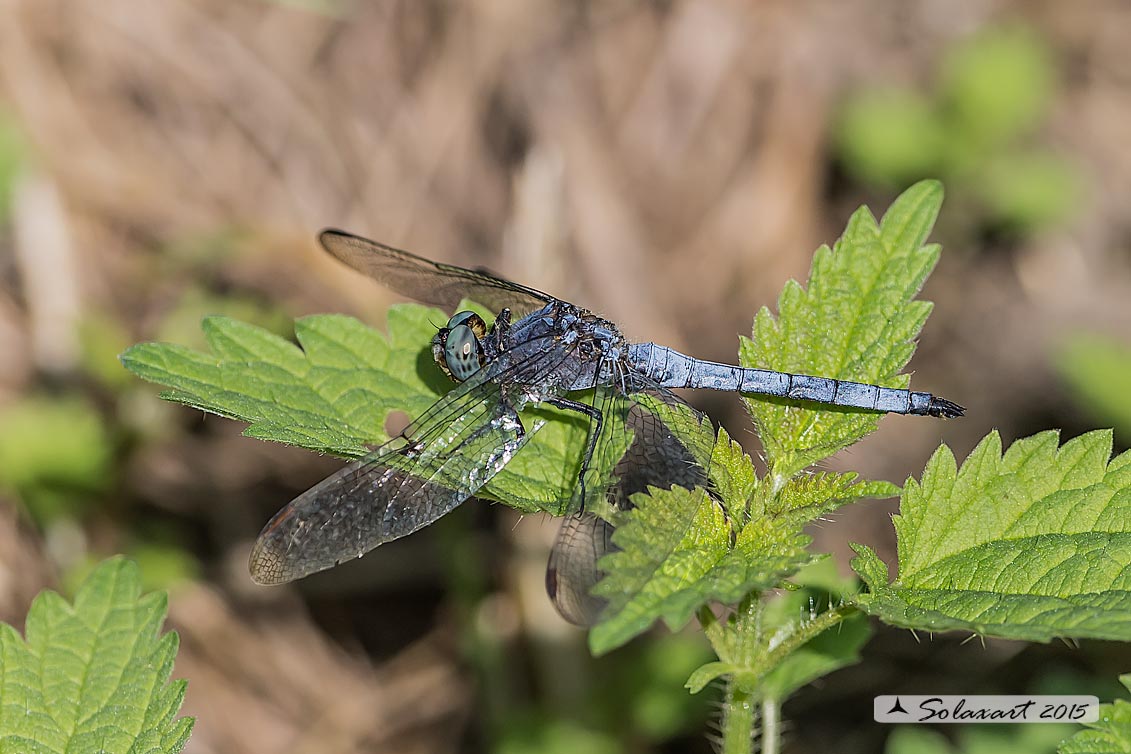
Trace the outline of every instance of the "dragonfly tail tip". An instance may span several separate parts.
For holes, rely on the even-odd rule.
[[[928,408],[928,414],[932,416],[946,418],[955,418],[964,416],[966,410],[963,406],[943,398],[936,397],[932,397],[931,402]]]

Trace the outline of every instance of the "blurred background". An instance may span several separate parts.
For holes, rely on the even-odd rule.
[[[156,388],[127,374],[115,357],[133,341],[165,340],[203,348],[201,316],[227,313],[291,337],[293,317],[318,312],[348,312],[380,327],[393,294],[330,260],[313,243],[318,228],[336,225],[440,260],[487,267],[602,312],[637,340],[655,340],[710,359],[730,361],[758,306],[773,306],[785,280],[805,277],[813,249],[834,239],[860,203],[882,212],[899,191],[923,176],[943,179],[948,197],[933,238],[946,248],[923,296],[937,303],[912,364],[915,385],[966,404],[969,417],[951,423],[896,417],[828,466],[902,483],[943,440],[962,458],[993,427],[1007,440],[1059,426],[1065,439],[1095,427],[1115,427],[1117,450],[1131,444],[1131,147],[1130,4],[1116,0],[1080,3],[954,0],[492,2],[301,0],[5,0],[0,28],[0,619],[21,626],[32,596],[45,586],[70,591],[94,561],[119,551],[139,560],[149,587],[171,590],[170,624],[182,637],[175,677],[191,679],[184,712],[200,717],[187,752],[709,752],[718,689],[688,697],[682,682],[710,653],[699,634],[656,632],[605,658],[589,660],[581,632],[562,623],[542,592],[544,562],[557,523],[475,504],[362,560],[287,588],[255,588],[245,570],[251,540],[274,511],[340,465],[333,459],[240,437],[240,425],[159,401]],[[829,676],[785,705],[787,750],[907,751],[870,720],[871,696],[880,693],[1118,693],[1113,676],[1131,666],[1128,650],[1109,644],[1035,646],[879,629],[861,664]],[[891,501],[857,504],[812,530],[847,574],[848,541],[869,543],[894,560]],[[946,730],[957,750],[1046,751],[1064,732]],[[756,454],[759,446],[736,398],[691,396]]]

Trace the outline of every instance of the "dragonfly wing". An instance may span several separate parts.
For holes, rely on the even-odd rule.
[[[665,489],[678,486],[690,489],[709,485],[707,472],[713,438],[707,430],[711,426],[704,416],[664,389],[649,385],[647,390],[633,395],[611,394],[601,404],[602,413],[618,411],[624,418],[614,426],[632,433],[631,442],[613,470],[610,484],[603,488],[607,508],[614,513],[632,508],[631,495],[646,491],[649,486]],[[588,626],[595,623],[606,602],[590,592],[603,575],[598,565],[600,558],[618,549],[612,541],[614,524],[598,516],[590,509],[565,518],[550,554],[546,576],[547,592],[561,616],[575,625]],[[589,507],[597,507],[591,499],[582,503]]]
[[[610,501],[617,510],[627,510],[632,507],[629,496],[647,490],[648,486],[666,489],[677,486],[689,489],[708,486],[707,472],[714,440],[714,430],[708,418],[667,390],[658,388],[634,394],[626,423],[633,433],[633,441],[613,471],[617,482],[610,492]]]
[[[549,295],[535,289],[503,279],[488,273],[435,262],[392,247],[338,230],[328,229],[320,232],[319,241],[326,251],[348,265],[407,297],[451,311],[465,298],[476,301],[496,312],[509,307],[516,316],[540,309],[553,300]]]
[[[594,624],[605,605],[605,600],[590,593],[602,575],[597,563],[603,556],[616,550],[611,539],[614,526],[593,513],[583,512],[564,517],[552,550],[546,572],[546,589],[556,609],[563,618],[575,625],[586,626]]]
[[[398,437],[370,455],[343,468],[290,503],[274,516],[257,538],[248,566],[254,581],[263,584],[286,583],[361,556],[381,544],[403,536],[428,525],[466,500],[501,470],[539,427],[524,432],[516,412],[503,398],[498,384],[481,373],[444,396]]]

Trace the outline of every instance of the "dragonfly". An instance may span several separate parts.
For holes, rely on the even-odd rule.
[[[590,592],[601,577],[600,559],[614,550],[612,512],[628,510],[633,494],[655,487],[708,488],[709,448],[697,447],[697,435],[678,416],[709,428],[709,422],[670,391],[681,387],[729,391],[871,411],[942,417],[962,416],[964,407],[932,394],[822,377],[735,366],[698,359],[659,344],[629,342],[614,323],[572,303],[490,273],[437,262],[339,230],[326,229],[318,237],[328,254],[406,297],[453,312],[463,300],[475,301],[496,314],[490,326],[474,311],[457,311],[430,341],[433,360],[456,385],[393,438],[295,498],[269,521],[255,541],[249,564],[252,579],[261,584],[286,583],[335,566],[427,526],[477,494],[520,453],[545,422],[523,422],[522,409],[546,404],[583,420],[587,437],[565,517],[550,553],[546,576],[547,593],[563,618],[578,625],[591,625],[598,619],[606,601]],[[593,463],[609,449],[617,457],[606,463]]]

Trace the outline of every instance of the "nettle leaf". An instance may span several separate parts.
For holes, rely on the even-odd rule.
[[[769,588],[808,561],[807,539],[796,526],[775,528],[772,521],[764,518],[744,523],[745,514],[740,513],[754,490],[755,480],[750,461],[721,429],[712,454],[711,475],[726,490],[729,500],[721,504],[702,489],[690,490],[677,487],[667,490],[651,489],[649,495],[637,495],[632,499],[636,505],[616,531],[612,540],[621,549],[601,560],[607,575],[593,591],[609,600],[601,621],[589,634],[590,648],[596,654],[607,652],[647,629],[660,618],[674,631],[685,625],[698,607],[710,600],[735,603],[752,590]],[[728,511],[738,513],[742,518],[730,518]]]
[[[933,305],[914,299],[939,258],[938,245],[923,245],[934,224],[942,202],[943,188],[937,181],[922,181],[901,194],[878,225],[868,208],[858,209],[832,250],[822,246],[814,256],[807,289],[790,280],[779,299],[777,319],[764,307],[755,316],[752,339],[741,338],[739,357],[741,365],[904,388],[909,384],[909,376],[901,373],[915,350],[915,340]],[[843,449],[876,429],[881,414],[825,407],[817,409],[782,400],[751,396],[744,399],[760,435],[772,475],[785,478]]]
[[[1113,703],[1100,705],[1098,722],[1084,724],[1086,729],[1076,734],[1062,743],[1057,750],[1057,754],[1131,754],[1131,702],[1125,699],[1117,699]],[[1120,675],[1120,682],[1131,692],[1131,674]]]
[[[863,498],[881,499],[895,497],[901,492],[898,486],[886,481],[861,481],[855,472],[819,472],[810,474],[803,473],[792,478],[776,498],[767,503],[767,508],[776,515],[789,515],[803,525],[820,516]]]
[[[258,327],[225,317],[206,317],[201,324],[212,353],[203,353],[176,344],[144,343],[130,347],[120,358],[125,367],[137,375],[170,388],[160,397],[250,424],[243,434],[349,458],[359,458],[369,453],[369,445],[385,441],[384,423],[391,412],[398,409],[412,416],[425,411],[445,389],[442,373],[423,370],[420,364],[435,329],[428,321],[443,316],[416,304],[390,307],[387,337],[352,318],[340,315],[316,315],[295,321],[297,345]]]
[[[964,629],[991,636],[1038,641],[1061,637],[1131,640],[1131,451],[1111,459],[1112,432],[1095,430],[1058,446],[1058,432],[1044,432],[1015,442],[1003,455],[999,434],[990,433],[959,468],[945,445],[935,452],[919,483],[910,479],[904,489],[900,515],[894,518],[898,540],[898,578],[889,586],[886,566],[868,547],[854,546],[859,556],[852,564],[871,590],[858,598],[859,607],[894,625],[929,630]]]
[[[79,589],[73,607],[54,592],[42,592],[35,600],[26,619],[26,643],[13,627],[0,623],[0,752],[16,754],[61,754],[65,752],[120,752],[132,754],[152,754],[181,752],[191,732],[193,718],[176,718],[186,691],[186,681],[168,682],[179,641],[175,632],[159,634],[168,607],[165,593],[153,593],[140,598],[140,571],[134,563],[118,557],[102,563]]]
[[[835,627],[825,630],[789,654],[775,667],[761,678],[758,688],[767,698],[783,700],[804,686],[837,670],[860,662],[860,651],[873,634],[867,616],[857,613],[841,620]],[[807,622],[817,619],[819,607],[829,609],[830,599],[840,599],[811,588],[805,588],[799,591],[788,593],[768,605],[778,612],[768,617],[772,625],[778,628],[777,635],[770,641],[771,647],[787,640],[793,634],[804,630]]]
[[[388,315],[388,336],[370,328],[353,318],[341,315],[315,315],[295,321],[296,345],[261,328],[224,317],[207,317],[202,325],[211,353],[205,353],[174,344],[145,343],[132,346],[120,357],[125,367],[139,376],[170,388],[160,397],[247,423],[246,436],[288,444],[352,459],[361,458],[387,439],[385,422],[394,410],[417,417],[454,386],[433,361],[430,345],[437,323],[448,319],[440,310],[413,304],[391,306]],[[542,406],[523,412],[524,425],[531,429],[545,422],[523,451],[480,493],[527,511],[544,510],[559,514],[574,492],[588,425],[573,413]]]
[[[759,604],[751,603],[745,611],[740,608],[723,623],[714,623],[706,628],[712,644],[721,660],[701,666],[689,678],[685,687],[696,694],[714,680],[727,677],[745,691],[765,698],[784,699],[804,685],[836,670],[859,661],[859,652],[872,633],[867,617],[860,613],[848,616],[831,629],[823,631],[793,649],[776,663],[770,656],[803,631],[827,609],[841,603],[859,589],[856,579],[840,579],[833,560],[826,558],[805,567],[792,580],[799,588]]]
[[[595,654],[610,651],[662,619],[672,631],[683,627],[699,607],[711,601],[734,605],[751,592],[772,588],[813,559],[806,549],[811,539],[802,530],[811,517],[860,497],[874,495],[891,496],[891,484],[855,481],[855,474],[824,474],[790,480],[776,497],[774,507],[764,504],[750,458],[720,428],[709,468],[717,499],[701,489],[650,490],[650,494],[633,496],[636,506],[617,529],[612,541],[621,549],[601,561],[607,574],[593,592],[609,600],[601,622],[590,632],[590,647]]]

